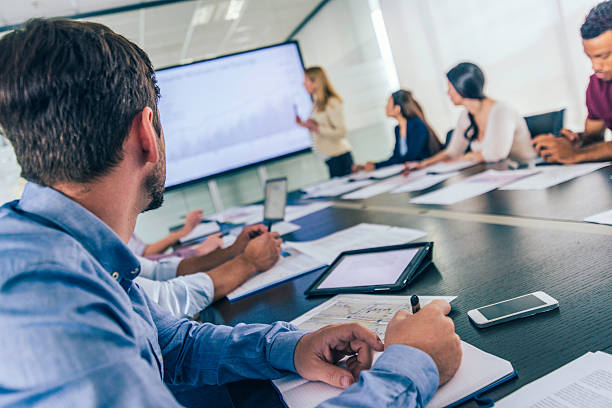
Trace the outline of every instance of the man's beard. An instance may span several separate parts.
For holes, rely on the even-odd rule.
[[[165,172],[165,160],[162,159],[152,172],[147,176],[144,182],[144,187],[151,199],[151,200],[143,212],[159,208],[163,204],[164,196]]]

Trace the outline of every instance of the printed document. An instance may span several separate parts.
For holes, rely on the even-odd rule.
[[[488,170],[470,177],[464,180],[430,193],[419,196],[410,200],[410,203],[419,204],[427,204],[450,205],[483,194],[520,179],[538,174],[539,170],[526,169],[522,170],[505,170],[501,171],[495,170]]]
[[[361,249],[384,246],[402,244],[424,237],[427,233],[420,230],[383,225],[362,223],[347,229],[345,229],[316,240],[299,242],[287,241],[285,244],[320,261],[321,263],[329,265],[342,251]]]
[[[495,403],[495,408],[513,408],[517,407],[534,408],[607,408],[612,407],[612,355],[599,351],[594,353],[590,352],[552,372],[534,381]]]
[[[306,192],[305,198],[315,198],[336,197],[349,192],[369,185],[376,181],[369,179],[364,179],[351,181],[348,176],[341,178],[335,178],[329,181],[317,185],[301,189]]]
[[[267,271],[254,275],[237,288],[228,294],[227,297],[230,302],[246,296],[266,288],[307,273],[324,266],[324,264],[317,260],[292,248],[284,247],[283,254],[277,264]]]
[[[291,322],[303,330],[312,331],[329,324],[359,322],[377,333],[383,342],[387,324],[398,310],[405,310],[411,313],[410,296],[366,295],[338,295]],[[513,376],[514,370],[511,364],[505,360],[485,352],[462,341],[463,358],[459,370],[453,378],[439,389],[426,407],[431,408],[444,407],[471,395],[485,387]],[[328,399],[340,394],[343,390],[324,383],[308,381],[295,374],[291,374],[273,382],[282,394],[285,403],[291,408],[311,408]],[[451,301],[456,297],[419,296],[422,307],[436,298]],[[375,359],[381,354],[376,352]]]
[[[501,190],[540,190],[548,188],[570,180],[590,173],[607,166],[611,164],[609,161],[602,163],[588,163],[569,165],[556,165],[538,166],[540,173],[534,176],[504,186]]]

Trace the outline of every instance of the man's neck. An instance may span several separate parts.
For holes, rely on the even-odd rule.
[[[128,242],[133,233],[138,215],[143,209],[138,196],[140,189],[136,186],[128,186],[110,177],[106,177],[98,181],[86,184],[72,183],[59,183],[51,187],[70,198],[94,214],[114,231],[124,242]]]

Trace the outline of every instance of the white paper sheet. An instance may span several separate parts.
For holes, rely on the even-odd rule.
[[[338,295],[294,320],[293,323],[303,330],[312,331],[329,324],[358,322],[376,332],[383,341],[387,324],[398,310],[402,309],[411,312],[409,296],[367,295]],[[444,407],[480,389],[513,372],[512,365],[507,361],[483,351],[462,341],[463,356],[461,365],[455,376],[439,389],[426,407],[431,408]],[[292,408],[311,408],[328,399],[340,394],[342,390],[321,382],[312,382],[293,374],[274,381],[274,385],[280,390],[287,405]],[[451,302],[456,297],[419,296],[422,307],[435,299],[443,299]],[[375,359],[381,354],[376,352]]]
[[[208,219],[217,221],[219,222],[237,224],[251,224],[261,222],[263,218],[263,205],[250,205],[248,206],[233,207],[207,217]]]
[[[399,187],[391,191],[392,194],[420,191],[431,187],[439,183],[455,176],[459,174],[459,172],[452,172],[441,174],[427,174],[425,171],[411,172],[405,179],[404,183]]]
[[[584,221],[587,222],[602,224],[612,225],[612,210],[609,210],[604,212],[596,214],[592,216],[585,218]]]
[[[182,238],[179,242],[182,243],[189,241],[193,239],[201,237],[220,231],[220,228],[217,222],[202,222],[195,227],[189,234]]]
[[[471,167],[479,163],[478,162],[472,161],[450,161],[446,162],[440,162],[430,166],[426,167],[425,170],[430,173],[446,173],[458,171]]]
[[[343,251],[382,246],[401,244],[409,242],[425,236],[426,232],[420,230],[374,224],[369,224],[363,223],[347,229],[339,231],[322,238],[313,241],[297,242],[288,241],[285,245],[295,248],[304,253],[307,254],[325,264],[331,264],[336,257]]]
[[[329,182],[319,186],[315,189],[310,189],[304,197],[305,198],[312,198],[335,197],[366,186],[375,182],[374,180],[368,179],[353,181],[347,180],[331,180],[334,182]]]
[[[227,295],[228,301],[233,301],[268,287],[296,277],[314,270],[324,265],[319,261],[292,248],[285,247],[284,250],[285,255],[279,260],[277,264],[267,271],[259,273],[253,276]]]
[[[285,213],[285,221],[293,221],[316,212],[322,210],[331,206],[332,204],[331,202],[323,201],[319,201],[301,205],[287,205]]]
[[[281,236],[298,230],[302,228],[298,225],[290,222],[284,221],[280,222],[279,222],[272,224],[272,231],[275,232],[279,233]]]
[[[376,179],[384,179],[398,174],[402,172],[404,168],[404,164],[396,164],[398,165],[393,165],[385,167],[369,172],[360,172],[356,174],[351,175],[351,179],[361,179],[365,178]]]
[[[394,189],[402,185],[406,178],[406,177],[399,175],[377,183],[347,194],[340,197],[343,199],[351,200],[362,199],[366,199],[386,192]]]
[[[513,408],[517,407],[534,408],[612,408],[612,355],[602,352],[590,352],[541,378],[534,381],[495,403],[495,408]]]
[[[429,204],[450,205],[491,191],[525,177],[531,176],[539,172],[537,170],[525,169],[523,170],[506,170],[502,171],[492,170],[488,170],[470,177],[462,181],[424,195],[419,196],[410,200],[410,203],[419,204]]]
[[[501,190],[542,190],[584,175],[595,171],[606,166],[610,165],[610,161],[603,163],[588,163],[569,165],[556,165],[538,166],[540,173],[536,175],[504,186]]]
[[[248,206],[234,207],[212,215],[208,217],[208,219],[226,223],[239,224],[251,224],[258,223],[263,221],[263,205],[250,205]],[[314,202],[302,205],[287,205],[285,211],[285,221],[292,221],[321,210],[331,206],[331,202]]]

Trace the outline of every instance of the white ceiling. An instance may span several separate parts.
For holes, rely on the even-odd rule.
[[[87,18],[82,20],[101,22],[141,46],[149,55],[156,68],[197,60],[264,46],[285,41],[292,31],[314,10],[322,0],[194,0]],[[147,0],[0,0],[0,26],[15,25],[33,17],[70,16],[154,1]]]

